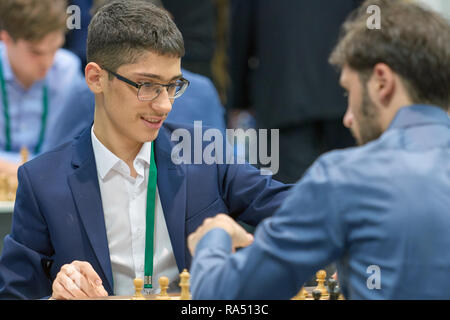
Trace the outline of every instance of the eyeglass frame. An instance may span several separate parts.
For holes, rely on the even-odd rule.
[[[119,80],[124,82],[138,89],[137,94],[137,99],[140,101],[152,101],[158,98],[161,93],[160,91],[153,99],[141,99],[139,98],[139,94],[141,87],[151,84],[152,85],[158,85],[167,89],[165,90],[168,92],[169,87],[174,84],[164,84],[151,82],[147,82],[140,84],[133,81],[108,69],[104,68],[103,69],[114,76]],[[181,78],[176,80],[182,82],[186,85],[181,89],[183,90],[181,94],[175,97],[169,97],[170,99],[174,99],[178,98],[183,95],[185,91],[188,87],[190,85],[190,81],[182,77]]]

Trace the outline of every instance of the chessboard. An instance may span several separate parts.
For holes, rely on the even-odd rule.
[[[181,274],[180,272],[180,281],[179,285],[182,291],[175,293],[167,293],[169,281],[168,277],[161,277],[158,279],[161,290],[160,294],[143,294],[143,280],[139,278],[134,279],[134,288],[135,294],[132,296],[112,296],[90,299],[91,300],[191,300],[191,295],[189,291],[190,285],[189,281],[190,275],[188,271],[185,268]],[[297,295],[289,300],[344,300],[344,299],[337,285],[337,281],[331,278],[327,280],[326,270],[319,270],[316,274],[317,287],[302,287]]]
[[[344,300],[344,298],[340,291],[337,280],[331,278],[327,279],[327,275],[325,270],[319,270],[316,274],[317,287],[302,287],[298,293],[290,300]]]
[[[5,207],[5,203],[14,203],[18,186],[18,181],[16,175],[8,175],[0,172],[0,204]],[[23,147],[20,152],[21,153],[22,163],[23,164],[28,161],[29,153],[27,148]],[[0,209],[3,210],[3,206]]]
[[[3,174],[0,173],[0,202],[4,203],[9,202],[14,202],[18,185],[18,182],[16,177],[14,177]]]
[[[189,291],[190,285],[190,275],[186,268],[180,274],[180,280],[179,285],[182,290],[178,293],[169,293],[167,292],[169,285],[169,280],[167,277],[163,276],[158,279],[160,290],[160,294],[143,294],[144,288],[144,282],[141,278],[137,278],[133,280],[135,294],[132,296],[112,296],[96,298],[94,299],[90,298],[90,300],[191,300],[191,295]]]

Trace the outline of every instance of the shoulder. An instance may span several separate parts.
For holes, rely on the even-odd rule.
[[[183,75],[190,83],[188,90],[186,92],[188,96],[192,94],[197,95],[205,96],[206,95],[213,95],[215,98],[217,95],[217,91],[212,81],[208,77],[188,71],[188,70],[183,69]]]
[[[47,175],[57,175],[61,173],[61,170],[66,170],[70,165],[72,157],[74,140],[66,143],[59,146],[58,147],[47,152],[45,152],[30,160],[20,167],[22,170],[26,170],[29,175],[33,176],[35,175],[40,177],[40,180],[44,179]]]
[[[80,80],[83,79],[83,75],[81,71],[81,62],[79,58],[74,54],[68,50],[62,48],[57,51],[55,55],[53,64],[49,71],[48,77],[51,84],[58,87],[62,85],[73,84],[77,84],[78,86]]]
[[[375,175],[379,177],[384,175],[388,172],[382,169],[383,165],[387,170],[386,166],[393,157],[393,150],[389,150],[384,141],[384,136],[374,141],[368,143],[363,146],[359,146],[343,149],[330,151],[324,154],[311,166],[310,170],[317,172],[323,172],[331,182],[338,184],[342,184],[359,183]]]
[[[182,70],[183,74],[183,77],[190,81],[191,83],[192,84],[200,86],[208,86],[212,85],[212,81],[207,77],[200,74],[194,73],[185,69]]]
[[[81,62],[79,58],[73,53],[66,49],[62,48],[57,51],[55,55],[53,67],[57,69],[60,71],[65,68],[71,70],[81,70]]]

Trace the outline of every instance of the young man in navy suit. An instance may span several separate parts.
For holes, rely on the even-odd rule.
[[[289,187],[260,174],[258,170],[248,164],[175,164],[172,158],[173,142],[170,135],[180,126],[164,122],[172,107],[173,101],[187,89],[188,84],[181,72],[181,58],[185,52],[181,34],[166,12],[146,2],[122,0],[110,3],[101,8],[89,25],[87,48],[88,63],[85,70],[85,78],[90,89],[95,95],[95,108],[94,125],[89,127],[76,139],[40,156],[20,167],[18,188],[11,232],[5,239],[0,264],[0,298],[34,298],[74,299],[98,296],[133,294],[133,278],[144,278],[149,293],[159,290],[157,280],[163,274],[176,283],[176,277],[183,268],[189,268],[191,259],[186,242],[186,236],[197,228],[205,218],[221,213],[226,213],[251,225],[255,225],[275,211],[286,196]],[[192,133],[194,128],[182,128]]]

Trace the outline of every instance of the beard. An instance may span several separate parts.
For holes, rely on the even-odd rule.
[[[363,88],[362,96],[362,101],[360,110],[355,114],[355,120],[357,121],[358,127],[357,131],[354,135],[357,141],[358,145],[363,145],[371,141],[378,139],[382,135],[383,131],[380,124],[379,117],[379,112],[373,102],[370,98],[368,94],[367,88]]]

